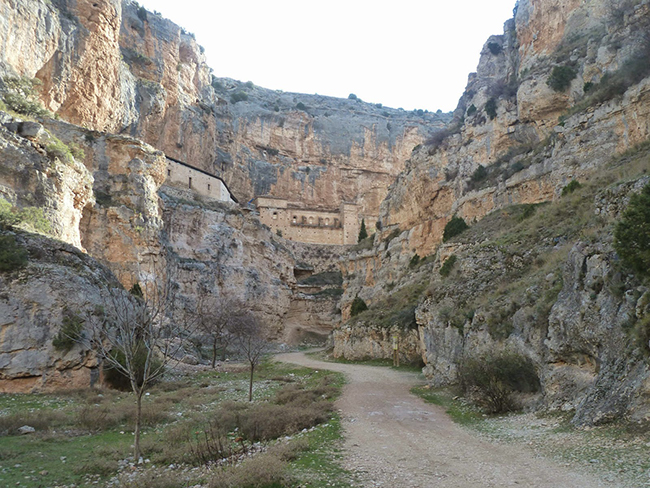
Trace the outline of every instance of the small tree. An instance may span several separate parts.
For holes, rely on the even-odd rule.
[[[197,297],[196,306],[186,311],[187,321],[191,325],[191,329],[203,334],[209,341],[212,351],[212,368],[216,368],[216,362],[219,349],[221,352],[221,361],[225,360],[226,349],[233,339],[233,332],[238,326],[246,312],[244,304],[241,300],[226,296],[215,296],[204,290],[200,290]]]
[[[142,401],[144,394],[160,377],[179,351],[181,346],[179,342],[172,339],[182,336],[184,331],[172,320],[176,287],[169,272],[156,272],[156,279],[146,284],[143,290],[137,287],[141,292],[132,294],[119,287],[109,287],[106,291],[106,298],[102,309],[88,316],[88,333],[78,340],[96,351],[99,356],[106,364],[126,377],[136,400],[136,413],[134,433],[134,457],[137,463],[140,457],[140,436],[142,413]]]
[[[252,312],[245,311],[238,316],[237,321],[233,325],[233,330],[234,342],[238,350],[249,364],[250,368],[249,397],[249,401],[252,401],[253,395],[253,389],[254,373],[255,369],[269,348],[269,344],[266,339],[262,325]]]
[[[355,297],[351,305],[351,312],[350,310],[351,317],[353,317],[368,309],[368,308],[364,300],[357,296],[358,297]]]
[[[365,223],[365,219],[362,219],[359,233],[358,238],[358,242],[360,242],[368,237],[368,235]]]
[[[573,79],[575,79],[577,75],[576,71],[572,68],[568,66],[555,66],[552,71],[547,80],[547,85],[556,92],[562,92],[569,88]]]
[[[614,234],[614,247],[624,263],[641,276],[650,276],[650,184],[646,184],[641,193],[632,195],[621,220],[616,226]]]
[[[469,228],[469,227],[462,217],[454,216],[452,218],[446,225],[443,232],[443,242],[446,242],[450,239],[460,234]]]

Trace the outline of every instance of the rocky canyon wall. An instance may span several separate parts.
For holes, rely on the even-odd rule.
[[[115,0],[17,0],[1,0],[0,16],[7,20],[0,28],[0,77],[23,76],[41,81],[39,96],[46,108],[69,122],[91,129],[130,136],[144,141],[172,157],[223,177],[237,197],[244,202],[260,195],[287,197],[307,208],[337,209],[342,202],[358,203],[361,214],[376,217],[382,200],[413,148],[450,119],[448,114],[398,110],[365,103],[357,98],[348,100],[267,90],[248,83],[214,77],[192,35],[170,21],[131,2]]]
[[[634,276],[616,267],[617,257],[611,245],[613,227],[620,214],[603,216],[601,202],[639,190],[645,180],[637,178],[648,169],[647,152],[650,81],[647,70],[649,1],[559,2],[555,0],[519,1],[514,20],[506,22],[503,35],[490,37],[484,46],[477,72],[472,73],[449,128],[415,149],[380,208],[381,231],[366,246],[357,246],[343,262],[344,290],[341,306],[344,321],[350,318],[353,300],[362,298],[369,308],[335,331],[335,350],[343,357],[367,356],[388,357],[388,336],[378,343],[377,328],[397,327],[405,335],[418,328],[426,373],[435,385],[457,382],[457,369],[467,358],[477,358],[492,350],[513,349],[532,359],[541,377],[543,394],[538,407],[573,411],[575,423],[592,424],[622,417],[648,419],[647,362],[638,363],[642,347],[635,343],[629,325],[646,317],[642,298],[646,290]],[[567,213],[548,212],[537,225],[543,237],[538,241],[528,239],[527,234],[507,233],[512,217],[547,201]],[[562,207],[563,190],[573,179],[592,189],[582,195],[595,207],[585,214],[579,213],[575,202]],[[443,230],[453,216],[463,217],[473,231],[465,237],[442,245]],[[443,264],[451,256],[461,264],[450,265],[452,279],[439,275]],[[531,268],[541,268],[533,281],[519,281],[522,275],[531,276]],[[557,229],[556,222],[572,222],[573,228]],[[587,214],[603,219],[589,227]]]

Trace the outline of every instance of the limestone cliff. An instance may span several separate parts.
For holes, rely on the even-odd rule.
[[[135,283],[141,283],[164,267],[172,272],[178,288],[177,308],[194,308],[198,291],[214,295],[231,295],[247,302],[278,341],[323,340],[337,318],[336,293],[319,293],[323,287],[301,287],[297,280],[313,273],[332,273],[340,248],[309,246],[284,241],[261,223],[251,211],[234,204],[203,197],[186,189],[164,185],[168,167],[163,153],[134,138],[86,129],[70,123],[48,119],[39,124],[0,111],[0,156],[0,196],[18,212],[30,207],[43,210],[43,231],[60,241],[51,241],[25,234],[19,241],[29,252],[27,269],[16,274],[0,273],[5,321],[0,324],[0,373],[4,388],[24,391],[88,385],[91,372],[96,381],[96,365],[90,352],[73,349],[74,356],[64,360],[51,342],[59,332],[65,310],[83,313],[102,303],[102,277],[111,282],[116,279],[96,261],[104,263],[127,289]],[[63,268],[57,267],[57,256],[77,255],[72,265],[61,257]],[[75,264],[80,259],[84,262],[75,278]],[[89,275],[95,276],[95,283],[85,284]],[[34,286],[38,297],[24,290]],[[92,256],[83,258],[80,249]],[[81,287],[72,293],[68,286]],[[52,261],[42,262],[42,254]],[[39,317],[50,317],[43,324]]]
[[[18,246],[26,251],[28,258],[27,266],[23,269],[0,273],[0,392],[26,392],[87,387],[99,381],[100,375],[98,360],[92,352],[77,344],[67,348],[58,348],[53,344],[66,317],[74,316],[83,317],[102,305],[106,297],[106,286],[119,284],[107,268],[73,246],[45,237],[27,233],[11,233],[0,231],[1,236],[14,235]]]
[[[243,199],[266,195],[284,198],[308,208],[338,209],[342,202],[358,203],[360,214],[376,216],[389,186],[404,166],[404,162],[415,146],[423,142],[432,132],[443,127],[448,118],[444,113],[406,112],[365,103],[357,98],[344,100],[330,97],[273,91],[225,79],[218,79],[215,83],[223,97],[244,96],[245,100],[219,105],[216,110],[219,130],[218,145],[219,151],[214,168]]]
[[[493,36],[485,43],[477,71],[471,75],[449,128],[436,134],[420,147],[416,148],[381,206],[379,234],[368,257],[351,256],[350,267],[372,263],[372,270],[350,281],[342,304],[343,314],[356,294],[369,297],[382,293],[376,285],[404,276],[404,268],[415,253],[422,257],[434,254],[441,242],[445,226],[454,214],[471,223],[500,208],[514,204],[537,203],[556,199],[565,185],[572,180],[584,180],[612,157],[649,138],[650,84],[647,57],[650,47],[645,34],[650,20],[648,1],[567,3],[552,0],[520,1],[513,19],[505,23],[504,35]],[[559,77],[557,67],[567,80],[557,91],[550,87]]]
[[[412,149],[448,121],[449,115],[391,109],[354,100],[273,91],[223,78],[214,78],[194,37],[179,26],[129,1],[113,0],[37,0],[1,1],[0,16],[6,20],[0,28],[0,77],[19,76],[41,80],[40,97],[46,108],[69,122],[88,128],[137,138],[175,158],[222,176],[242,202],[259,195],[289,196],[300,206],[337,209],[343,201],[359,204],[361,214],[377,216],[381,202]]]
[[[483,48],[477,72],[471,75],[465,92],[455,113],[455,128],[431,139],[415,152],[382,206],[380,217],[385,235],[397,228],[408,233],[409,250],[424,255],[432,253],[440,242],[445,225],[454,213],[472,222],[505,205],[546,201],[557,197],[558,191],[572,179],[582,179],[610,157],[648,138],[649,84],[644,67],[650,47],[645,35],[650,19],[648,2],[584,2],[520,1],[514,19],[505,23],[504,35],[491,37]],[[557,91],[549,85],[563,73],[567,84]]]
[[[387,357],[387,337],[378,341],[377,329],[392,327],[406,337],[418,328],[425,371],[434,384],[456,382],[456,368],[466,358],[478,357],[489,348],[513,348],[532,358],[541,376],[544,393],[540,402],[547,408],[575,411],[574,422],[588,424],[623,417],[647,420],[647,364],[639,361],[642,347],[635,343],[629,325],[644,317],[644,288],[635,277],[617,268],[610,235],[617,215],[601,213],[602,206],[621,209],[621,203],[602,202],[637,190],[644,180],[636,180],[648,167],[646,140],[649,136],[650,82],[647,58],[650,48],[646,34],[650,19],[648,1],[561,2],[554,0],[520,1],[513,19],[505,23],[504,34],[487,39],[476,74],[471,74],[449,129],[434,136],[415,150],[380,208],[381,231],[369,242],[357,247],[342,263],[345,290],[341,305],[343,318],[348,320],[353,299],[362,298],[370,307],[334,333],[336,352],[347,357],[370,355]],[[539,219],[536,232],[548,228],[538,240],[508,230],[512,218],[533,205],[552,201],[565,211],[563,217],[551,210]],[[562,191],[572,179],[589,185],[589,213],[603,219],[589,226],[573,207],[562,202]],[[476,229],[458,242],[441,245],[443,229],[455,214]],[[448,281],[438,273],[451,254],[458,262]],[[569,227],[557,230],[555,219]]]

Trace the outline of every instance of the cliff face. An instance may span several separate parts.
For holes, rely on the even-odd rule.
[[[81,162],[73,159],[57,158],[45,150],[52,139],[40,124],[20,121],[4,112],[0,112],[0,158],[2,162],[0,169],[0,197],[18,208],[35,207],[42,209],[45,217],[50,225],[50,231],[53,236],[82,248],[79,226],[84,210],[93,200],[93,175]]]
[[[648,81],[629,83],[616,96],[603,94],[613,77],[627,78],[634,69],[628,64],[644,60],[649,47],[644,32],[650,20],[647,2],[560,2],[544,0],[520,2],[514,19],[505,23],[504,35],[491,37],[483,48],[477,73],[472,74],[455,114],[455,127],[446,138],[437,138],[413,153],[411,160],[382,205],[380,217],[386,234],[398,227],[409,232],[409,249],[422,255],[432,253],[440,242],[445,224],[455,213],[468,221],[478,220],[493,210],[514,203],[534,203],[554,199],[570,179],[582,179],[611,156],[647,139],[649,132],[647,116],[650,109]],[[564,69],[568,79],[565,89],[556,92],[548,83],[557,67]]]
[[[219,122],[219,153],[213,167],[244,200],[260,195],[281,197],[309,208],[337,209],[343,201],[360,205],[359,213],[376,216],[381,202],[385,198],[388,187],[403,168],[404,162],[412,150],[434,131],[444,126],[449,117],[441,114],[407,112],[364,103],[358,99],[344,100],[321,96],[279,92],[223,79],[216,82],[222,96],[244,95],[247,99],[236,103],[222,104],[216,109]]]
[[[362,298],[370,308],[334,333],[336,351],[347,358],[362,355],[388,356],[388,337],[378,341],[377,329],[397,328],[405,338],[417,327],[427,376],[436,385],[455,383],[459,364],[493,350],[515,350],[533,359],[543,385],[539,406],[575,411],[574,422],[587,425],[622,417],[647,419],[647,361],[638,362],[644,345],[635,344],[630,326],[645,317],[645,288],[632,276],[619,268],[611,243],[613,226],[621,214],[603,212],[603,208],[623,208],[626,197],[646,182],[638,177],[648,168],[647,151],[650,82],[647,59],[650,48],[646,34],[650,16],[648,1],[565,2],[541,0],[519,2],[515,18],[505,24],[504,35],[491,37],[484,46],[477,72],[471,75],[449,128],[415,150],[380,208],[381,230],[371,243],[356,248],[342,263],[345,281],[341,307],[344,321],[349,319],[353,298]],[[536,231],[509,232],[509,225],[525,208],[534,213],[536,203],[558,202],[540,217]],[[592,188],[583,194],[592,208],[585,214],[579,213],[576,199],[565,208],[561,190],[574,179]],[[475,228],[467,236],[442,245],[444,227],[455,214]],[[452,254],[457,261],[449,280],[439,275],[442,265]],[[594,214],[599,221],[588,225]]]
[[[360,204],[360,213],[377,217],[379,206],[411,150],[448,121],[447,115],[389,109],[355,100],[277,92],[226,79],[214,78],[205,62],[202,48],[179,26],[130,2],[114,0],[1,1],[0,15],[7,20],[0,30],[0,76],[24,76],[42,81],[40,96],[46,108],[72,123],[91,129],[138,138],[177,159],[222,176],[240,200],[247,201],[259,195],[288,196],[300,206],[337,209],[343,201]]]
[[[108,269],[73,246],[44,237],[25,233],[14,234],[18,245],[28,253],[29,259],[27,266],[21,270],[0,273],[0,392],[25,392],[88,387],[100,380],[100,369],[96,355],[78,344],[68,348],[58,348],[52,343],[60,331],[64,320],[72,314],[78,317],[83,317],[105,303],[107,285],[117,285],[117,281]],[[0,232],[4,236],[12,234],[5,232]]]
[[[199,47],[192,37],[175,24],[139,8],[134,4],[117,0],[43,1],[20,0],[16,2],[4,0],[0,4],[0,14],[6,21],[0,30],[1,76],[24,76],[41,80],[40,96],[46,108],[72,123],[96,130],[114,133],[125,133],[143,140],[170,154],[200,165],[212,160],[211,156],[214,152],[215,128],[214,118],[209,117],[210,110],[198,108],[211,106],[217,100],[209,84],[209,72]],[[176,145],[189,141],[184,152]]]

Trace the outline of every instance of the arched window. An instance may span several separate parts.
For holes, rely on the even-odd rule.
[[[312,225],[313,225],[314,219],[313,217],[309,217],[309,224]]]
[[[297,222],[297,216],[294,215],[292,221],[295,225]]]
[[[325,226],[329,226],[330,220],[329,222],[329,218],[325,218]]]
[[[272,219],[277,220],[278,216],[278,213],[277,212],[273,212],[272,217]]]

